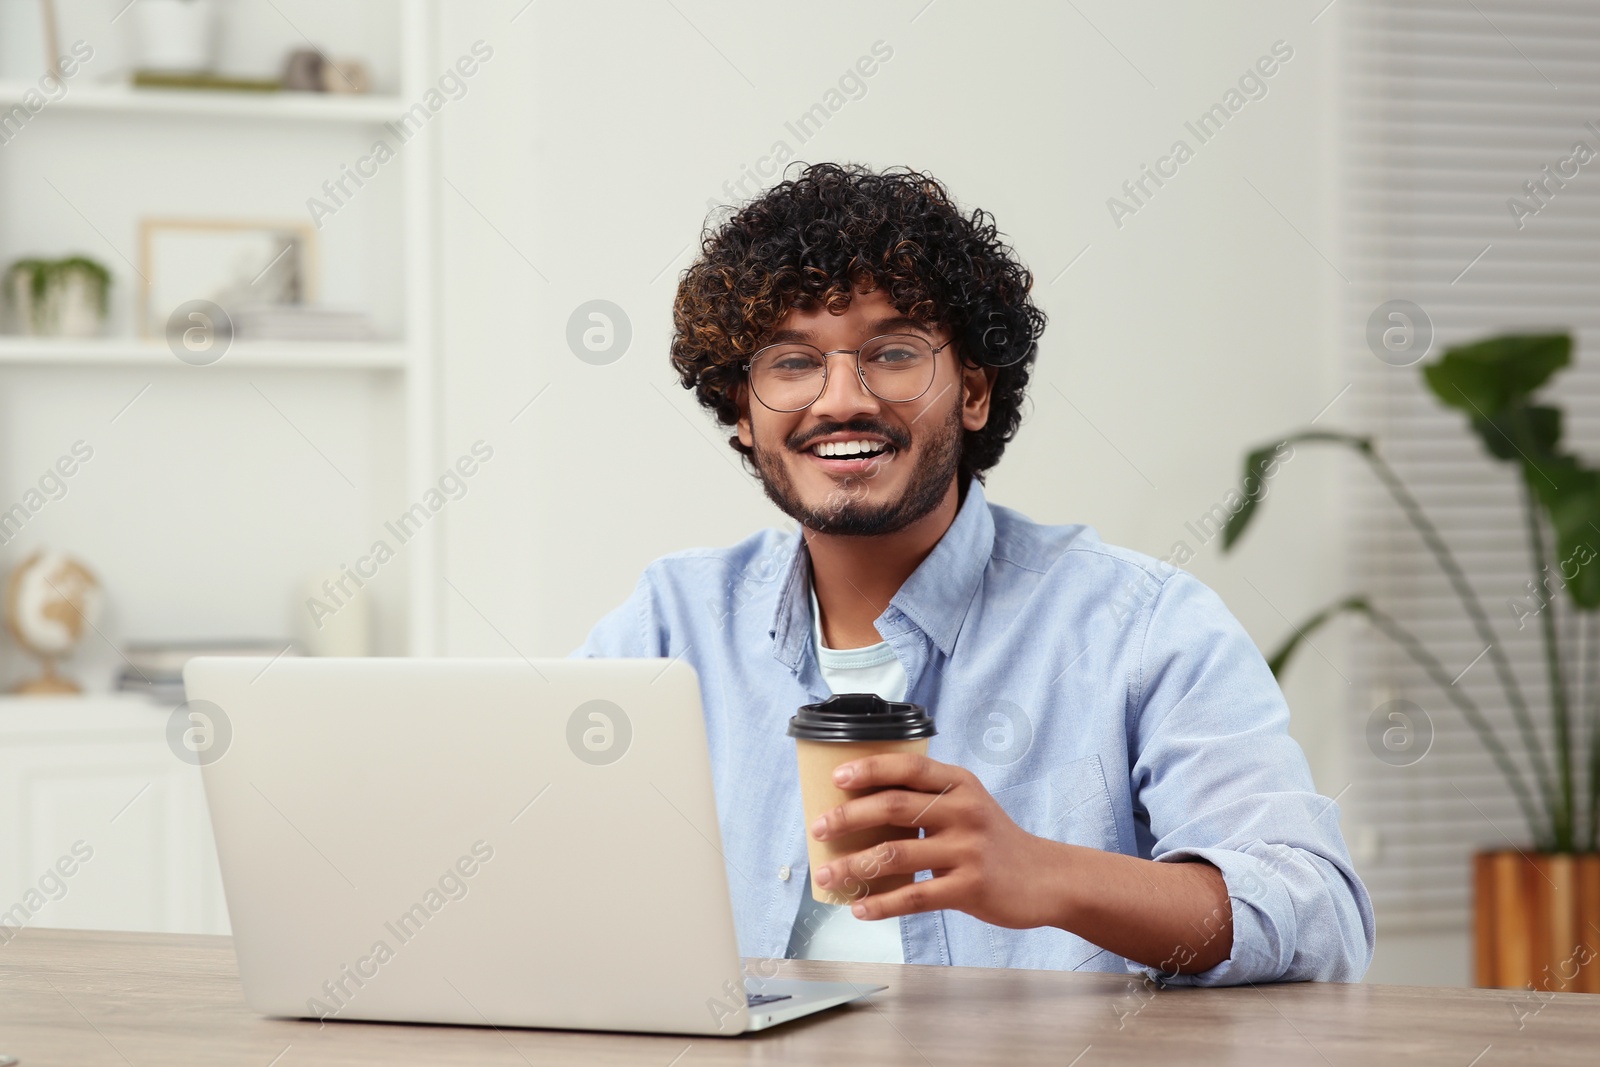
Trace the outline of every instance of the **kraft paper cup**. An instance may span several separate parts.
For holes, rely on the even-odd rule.
[[[795,737],[809,864],[812,871],[839,858],[902,839],[917,837],[917,827],[880,826],[818,841],[810,833],[810,825],[824,813],[850,800],[877,790],[843,790],[832,782],[833,771],[841,764],[870,755],[885,753],[926,754],[930,737],[937,731],[920,705],[886,701],[874,694],[838,694],[819,704],[805,705],[790,722],[788,733]],[[812,883],[813,898],[824,904],[846,905],[873,893],[883,893],[911,883],[914,877],[910,873],[869,877],[848,876],[843,884],[823,889]],[[888,847],[881,850],[887,859]]]

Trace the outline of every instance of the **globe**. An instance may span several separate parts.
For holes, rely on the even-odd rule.
[[[82,691],[78,684],[58,674],[55,663],[75,649],[86,631],[94,628],[103,607],[103,594],[98,580],[84,564],[60,552],[40,549],[12,570],[4,592],[4,624],[19,645],[41,661],[42,675],[19,684],[14,691],[25,694],[74,694]]]

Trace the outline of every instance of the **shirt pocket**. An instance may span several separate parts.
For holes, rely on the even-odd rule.
[[[992,795],[1017,825],[1027,832],[1051,840],[1120,853],[1116,823],[1101,760],[1097,753],[1067,763],[1048,775],[997,790]]]

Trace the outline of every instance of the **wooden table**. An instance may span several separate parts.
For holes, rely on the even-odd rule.
[[[245,1007],[228,937],[28,929],[0,946],[0,1050],[20,1058],[20,1065],[230,1065],[288,1067],[309,1064],[593,1064],[665,1067],[717,1064],[970,1065],[1093,1067],[1103,1064],[1331,1064],[1471,1067],[1600,1063],[1600,995],[1389,986],[1305,984],[1218,989],[1148,989],[1138,981],[1111,975],[786,961],[784,975],[883,982],[890,987],[862,1004],[846,1006],[766,1032],[728,1039],[350,1023],[327,1024],[261,1018]]]

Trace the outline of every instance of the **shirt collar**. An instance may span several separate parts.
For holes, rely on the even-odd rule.
[[[978,481],[970,480],[966,497],[954,520],[931,552],[899,589],[881,620],[898,612],[920,628],[947,657],[952,655],[957,636],[993,553],[994,521]],[[792,669],[796,669],[803,649],[812,636],[810,562],[801,530],[795,532],[790,565],[781,590],[769,634],[774,639],[774,655]]]
[[[932,551],[901,587],[891,601],[891,611],[897,609],[925,632],[947,657],[953,654],[955,642],[992,555],[994,540],[993,519],[979,483],[972,478],[964,502],[955,519]]]

